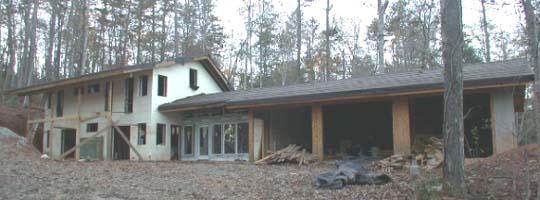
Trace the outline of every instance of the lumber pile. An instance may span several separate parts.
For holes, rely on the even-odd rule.
[[[444,156],[443,149],[443,145],[440,139],[434,137],[430,137],[419,141],[421,142],[414,155],[407,155],[397,154],[373,163],[371,164],[378,168],[385,169],[390,168],[395,169],[399,169],[408,168],[413,160],[417,162],[421,166],[425,169],[430,170],[438,167],[442,164]]]
[[[287,147],[277,151],[255,162],[255,164],[267,164],[290,163],[297,163],[300,165],[313,163],[318,160],[315,156],[308,152],[306,152],[306,149],[297,145],[291,144],[287,146]]]

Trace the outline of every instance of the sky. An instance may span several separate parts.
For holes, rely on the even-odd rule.
[[[332,6],[331,15],[335,15],[336,18],[342,18],[346,21],[351,20],[356,20],[364,32],[369,24],[376,16],[376,12],[377,0],[330,0]],[[242,14],[240,14],[240,9],[246,5],[243,0],[216,0],[216,12],[227,34],[233,33],[242,38],[245,33],[244,23],[246,20]],[[487,16],[497,29],[513,32],[516,30],[520,17],[519,13],[521,8],[517,5],[518,1],[504,0],[497,0],[497,2],[487,6],[488,11]],[[481,9],[480,0],[462,0],[463,16],[463,22],[465,26],[478,26],[481,18],[480,7]],[[304,19],[313,17],[318,20],[322,27],[325,23],[325,16],[326,0],[315,0],[303,7]],[[286,20],[286,16],[293,12],[296,8],[297,0],[274,0],[273,2],[276,8],[282,18],[282,22]],[[390,0],[391,5],[398,0]],[[437,4],[440,1],[435,0]],[[256,2],[256,0],[251,1]]]

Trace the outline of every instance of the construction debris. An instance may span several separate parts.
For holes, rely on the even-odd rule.
[[[314,178],[314,186],[317,188],[339,189],[347,185],[361,184],[378,185],[387,183],[391,181],[390,177],[384,174],[378,174],[369,172],[356,160],[348,160],[346,161],[337,161],[336,164],[337,170],[333,171],[325,172],[320,174]]]
[[[374,166],[383,169],[390,168],[394,169],[398,169],[409,168],[412,160],[416,161],[419,165],[428,170],[433,169],[438,167],[442,164],[444,156],[443,151],[443,145],[439,138],[433,137],[429,137],[422,139],[418,140],[419,142],[415,148],[415,153],[410,155],[396,154],[382,160],[373,163]]]
[[[300,146],[294,145],[295,144],[290,144],[290,145],[283,149],[279,150],[274,153],[259,160],[255,162],[255,164],[259,164],[263,163],[267,164],[286,163],[297,163],[300,165],[313,163],[317,160],[316,156],[315,156],[310,153],[306,152],[306,149]]]

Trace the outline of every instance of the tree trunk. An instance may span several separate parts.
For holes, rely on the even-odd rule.
[[[490,34],[488,28],[488,24],[486,14],[485,1],[487,0],[479,0],[481,1],[482,13],[482,27],[484,34],[485,52],[485,61],[487,62],[491,62],[490,40]]]
[[[8,34],[7,39],[8,43],[9,63],[8,67],[6,71],[6,77],[4,81],[2,91],[6,91],[7,89],[11,88],[12,84],[14,69],[16,66],[17,55],[16,54],[17,44],[17,40],[14,34],[16,27],[15,23],[13,21],[14,6],[12,0],[8,0],[7,11],[7,22]],[[2,102],[5,102],[4,98]]]
[[[530,0],[520,0],[523,5],[526,23],[526,30],[528,42],[528,53],[529,61],[530,65],[534,72],[533,97],[533,114],[535,125],[535,129],[537,136],[538,160],[540,160],[540,68],[539,53],[538,30],[535,12],[536,8],[534,8]],[[537,194],[537,199],[540,200],[540,184],[536,184],[538,185]]]
[[[377,64],[378,62],[376,69],[373,71],[376,73],[384,69],[384,14],[389,2],[386,0],[383,4],[382,0],[377,0],[378,4],[377,9],[378,7],[377,14],[378,12],[377,29]]]
[[[54,80],[54,73],[55,69],[53,67],[53,57],[55,41],[57,16],[58,9],[57,8],[57,4],[56,0],[50,0],[49,2],[52,9],[52,11],[49,24],[49,39],[48,43],[46,56],[45,61],[45,79],[48,80]]]
[[[464,165],[464,146],[463,142],[464,138],[463,115],[463,85],[462,58],[463,50],[462,13],[461,0],[441,0],[441,12],[442,52],[445,82],[444,87],[444,124],[443,128],[444,132],[444,153],[443,178],[448,183],[445,188],[451,195],[461,198],[465,196]]]
[[[79,76],[83,74],[86,69],[87,52],[88,40],[88,4],[86,0],[83,0],[83,26],[82,24],[83,29],[82,48],[80,49],[81,55],[79,63],[80,68],[78,74]]]
[[[331,54],[330,47],[330,30],[329,13],[331,8],[330,7],[330,0],[327,0],[326,15],[326,30],[325,34],[326,40],[325,44],[326,46],[326,60],[324,72],[324,81],[328,81],[329,77],[330,61]]]
[[[297,19],[297,30],[296,36],[297,34],[296,43],[297,48],[296,61],[296,76],[297,78],[296,83],[302,83],[303,81],[303,77],[301,71],[301,57],[302,37],[302,15],[301,4],[301,0],[297,0],[298,5],[297,7],[297,11],[296,15]]]

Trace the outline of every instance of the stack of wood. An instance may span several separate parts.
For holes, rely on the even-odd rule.
[[[289,163],[298,163],[299,165],[306,164],[314,163],[317,159],[315,156],[308,152],[306,152],[306,149],[300,146],[294,145],[295,144],[290,144],[290,145],[267,156],[255,162],[256,164],[260,164],[264,163],[266,164]]]
[[[442,164],[444,156],[443,151],[443,145],[440,139],[434,137],[430,137],[422,141],[421,147],[417,149],[415,155],[408,155],[396,154],[384,159],[373,163],[372,165],[378,168],[385,169],[390,168],[394,169],[398,169],[409,168],[410,164],[413,159],[421,166],[425,169],[433,169],[438,167]]]

